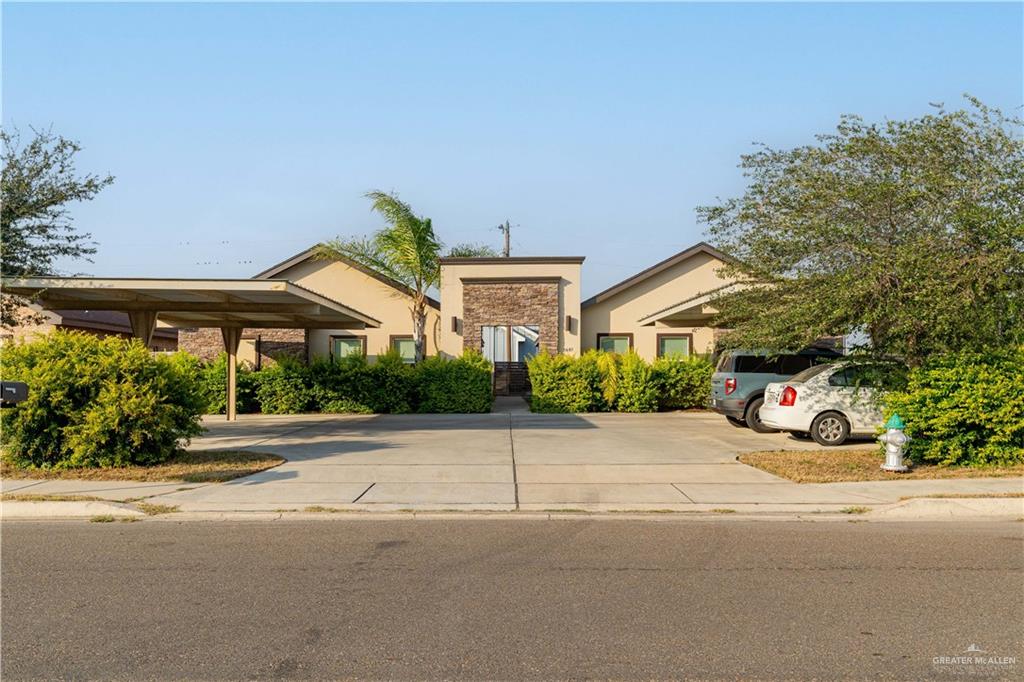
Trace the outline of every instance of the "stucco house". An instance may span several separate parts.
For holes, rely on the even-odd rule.
[[[648,361],[669,354],[711,353],[715,346],[716,330],[708,325],[716,311],[708,304],[715,294],[734,284],[733,280],[725,279],[718,271],[731,260],[729,256],[705,243],[699,243],[650,267],[583,301],[581,306],[583,349],[597,348],[609,351],[623,352],[630,348]]]
[[[426,353],[458,356],[469,347],[480,351],[499,368],[499,385],[514,392],[523,380],[525,360],[540,351],[575,355],[592,348],[623,352],[630,348],[649,361],[666,354],[710,353],[714,349],[716,331],[708,325],[715,311],[708,304],[716,292],[733,283],[718,272],[730,257],[700,242],[589,298],[581,300],[584,256],[441,258],[439,300],[429,299]],[[287,280],[322,295],[347,302],[381,321],[380,329],[350,330],[255,329],[243,331],[239,358],[257,367],[285,352],[306,359],[318,357],[339,358],[356,352],[372,360],[383,350],[393,348],[412,360],[411,291],[400,283],[348,260],[328,261],[316,259],[313,247],[259,273],[254,278]],[[179,346],[204,358],[214,358],[223,348],[218,329],[181,329]]]
[[[326,261],[315,258],[315,246],[304,251],[255,275],[253,279],[277,279],[286,280],[329,298],[344,301],[360,311],[373,310],[372,316],[381,321],[381,327],[359,330],[305,329],[244,329],[238,353],[239,360],[257,368],[285,353],[304,360],[320,357],[338,358],[353,354],[363,355],[372,361],[382,352],[394,348],[411,362],[414,354],[412,341],[413,323],[410,310],[411,292],[403,284],[364,267],[353,261]],[[204,359],[213,359],[224,351],[219,328],[194,328],[179,330],[179,347]],[[438,353],[439,301],[428,299],[426,355]]]

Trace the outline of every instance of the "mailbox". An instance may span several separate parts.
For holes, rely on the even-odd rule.
[[[4,381],[0,383],[0,407],[8,407],[13,406],[27,399],[28,395],[28,387],[26,383],[19,382]]]

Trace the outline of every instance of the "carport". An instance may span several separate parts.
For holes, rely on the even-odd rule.
[[[46,278],[3,279],[3,291],[29,299],[48,309],[121,311],[129,315],[133,334],[148,346],[158,321],[172,328],[203,327],[220,327],[228,356],[227,381],[227,420],[236,419],[237,353],[243,328],[358,329],[380,327],[379,321],[352,308],[285,280],[221,279],[79,278]]]

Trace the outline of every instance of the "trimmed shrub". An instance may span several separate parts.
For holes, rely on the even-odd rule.
[[[652,412],[657,410],[658,404],[658,388],[651,367],[639,355],[631,351],[622,355],[619,365],[621,376],[618,382],[615,406],[618,411],[625,412]]]
[[[200,387],[206,401],[205,411],[209,414],[222,414],[226,413],[227,369],[227,353],[222,353],[215,361],[200,365],[199,370]],[[236,405],[238,413],[254,413],[260,411],[256,393],[259,373],[251,371],[245,363],[237,365]]]
[[[0,371],[4,380],[27,382],[29,389],[28,400],[0,414],[0,439],[6,459],[19,466],[63,468],[103,466],[111,467],[162,463],[202,430],[199,421],[207,402],[200,385],[200,366],[194,358],[181,354],[155,357],[139,341],[112,337],[102,338],[78,332],[57,331],[34,342],[0,347]]]
[[[553,356],[545,353],[541,353],[527,361],[528,370],[532,389],[531,408],[534,412],[549,413],[571,413],[597,411],[605,404],[601,386],[601,372],[596,357],[597,353],[589,353],[577,358],[565,355]]]
[[[369,366],[370,385],[371,389],[366,401],[367,406],[374,412],[383,413],[412,413],[415,400],[415,378],[413,365],[405,363],[397,350],[392,349],[385,353],[378,355],[375,363]]]
[[[423,413],[484,413],[490,411],[492,403],[492,364],[478,352],[467,349],[459,359],[449,359],[438,357],[428,358],[416,366],[418,405],[417,411]]]
[[[276,359],[274,364],[259,371],[255,392],[262,414],[289,414],[310,411],[314,403],[314,394],[308,382],[308,368],[297,360],[286,356]]]
[[[711,392],[711,378],[714,371],[713,365],[705,358],[698,356],[669,356],[658,358],[652,365],[653,379],[657,386],[659,409],[668,410],[705,408]]]
[[[675,356],[660,358],[651,365],[632,351],[622,355],[591,350],[579,357],[539,355],[527,362],[533,391],[531,407],[534,412],[590,412],[599,411],[650,412],[660,409],[684,409],[704,407],[711,390],[709,382],[714,368],[706,358]]]
[[[952,465],[978,466],[1024,462],[1024,347],[983,353],[970,351],[936,357],[909,371],[906,388],[886,395],[887,417],[897,412],[906,423],[906,432],[912,439],[905,450],[912,461]]]

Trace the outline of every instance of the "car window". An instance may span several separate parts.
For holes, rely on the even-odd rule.
[[[793,355],[783,355],[772,357],[749,355],[737,356],[733,371],[737,373],[755,373],[772,374],[786,376],[792,376],[810,367],[814,363],[813,358],[807,356]]]
[[[813,365],[813,359],[807,356],[793,355],[787,355],[779,357],[779,374],[792,376],[807,369]]]
[[[762,356],[744,355],[736,357],[733,372],[738,373],[777,373],[773,364],[768,358]]]
[[[832,386],[844,387],[852,385],[850,383],[849,369],[840,369],[828,377],[828,384]]]
[[[877,369],[868,366],[858,365],[846,367],[829,377],[829,384],[833,386],[858,387],[863,387],[867,388],[876,386],[880,378]]]
[[[734,357],[732,353],[726,352],[721,355],[716,366],[716,371],[721,372],[727,372],[731,370],[732,361]]]
[[[795,383],[801,383],[807,381],[828,369],[830,366],[826,364],[819,364],[808,368],[792,377],[787,381]]]

